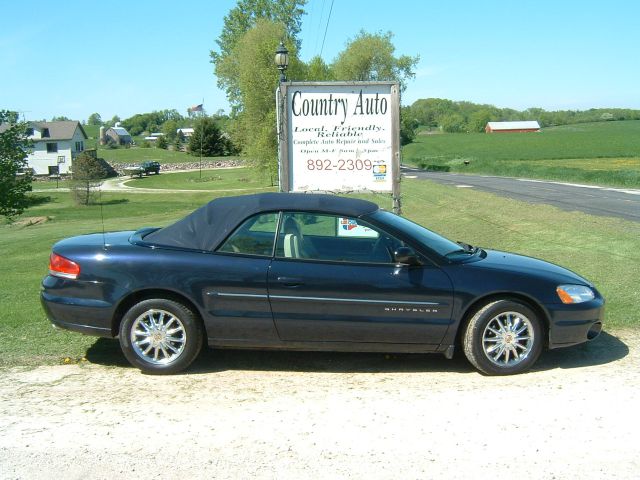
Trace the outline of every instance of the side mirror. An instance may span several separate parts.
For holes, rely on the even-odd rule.
[[[411,266],[421,265],[416,253],[412,248],[404,246],[405,247],[399,247],[394,253],[394,261],[398,264],[405,264]]]

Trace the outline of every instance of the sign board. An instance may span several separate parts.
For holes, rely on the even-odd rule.
[[[278,124],[280,157],[280,182],[282,191],[299,192],[324,191],[339,192],[367,191],[392,193],[399,197],[399,84],[391,82],[289,82],[281,84],[278,94]]]

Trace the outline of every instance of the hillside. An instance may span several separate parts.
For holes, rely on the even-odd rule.
[[[471,173],[477,173],[577,181],[608,185],[640,187],[640,120],[574,124],[547,128],[538,133],[487,134],[483,133],[456,134],[450,133],[417,135],[414,142],[403,147],[403,163],[424,168]]]

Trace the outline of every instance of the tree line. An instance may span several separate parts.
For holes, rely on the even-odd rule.
[[[474,103],[466,101],[456,101],[434,98],[416,100],[411,106],[403,108],[403,114],[407,123],[414,128],[421,127],[432,129],[439,129],[446,132],[457,133],[483,132],[487,123],[491,121],[512,121],[537,120],[542,127],[602,121],[629,120],[640,120],[640,110],[614,108],[610,109],[602,108],[581,111],[575,110],[569,110],[547,111],[541,108],[529,108],[521,111],[509,108],[499,108],[492,105]]]

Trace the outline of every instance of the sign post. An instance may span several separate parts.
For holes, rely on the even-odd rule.
[[[280,85],[278,95],[279,171],[281,190],[292,192],[383,192],[392,194],[394,212],[400,213],[400,187],[399,84],[394,82],[285,82]]]

